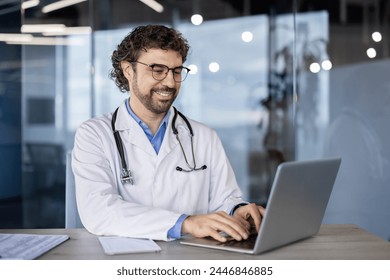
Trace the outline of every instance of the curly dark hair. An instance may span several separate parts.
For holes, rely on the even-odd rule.
[[[160,25],[147,25],[145,26],[140,26],[131,31],[122,41],[113,52],[111,58],[113,68],[110,73],[110,77],[114,80],[121,92],[125,92],[129,91],[128,81],[125,77],[120,63],[124,61],[134,62],[138,60],[141,51],[153,48],[157,48],[167,50],[172,50],[177,51],[181,55],[183,63],[186,61],[188,52],[190,47],[187,40],[183,37],[181,33],[172,28]]]

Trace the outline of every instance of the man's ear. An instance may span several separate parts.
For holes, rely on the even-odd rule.
[[[120,64],[121,62],[121,67],[123,71],[124,76],[130,81],[131,77],[133,73],[133,70],[131,64],[127,61],[121,61]]]

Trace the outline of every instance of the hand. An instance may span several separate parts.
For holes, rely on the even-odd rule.
[[[243,219],[247,221],[253,226],[255,227],[257,232],[259,231],[260,226],[262,219],[265,214],[265,210],[264,208],[253,203],[237,208],[234,212],[232,216]]]
[[[186,234],[187,233],[199,238],[210,236],[215,239],[221,242],[225,242],[228,240],[226,236],[221,235],[220,233],[223,232],[235,239],[239,241],[243,239],[247,239],[249,237],[250,223],[244,219],[239,216],[235,217],[231,216],[221,210],[220,212],[217,212],[209,214],[197,215],[190,216],[185,219],[182,226],[182,233]]]

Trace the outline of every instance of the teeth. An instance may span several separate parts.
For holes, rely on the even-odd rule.
[[[170,96],[171,93],[169,92],[156,92],[157,94],[163,96],[163,97],[167,97]]]

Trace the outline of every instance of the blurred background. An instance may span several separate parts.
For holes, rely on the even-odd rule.
[[[390,90],[389,75],[390,71],[389,48],[390,0],[263,0],[110,0],[0,0],[0,228],[48,228],[65,227],[66,155],[72,150],[75,130],[85,120],[114,110],[127,95],[120,92],[108,75],[111,68],[110,55],[117,44],[136,26],[153,23],[171,26],[179,30],[188,40],[192,48],[185,65],[192,69],[184,84],[175,105],[188,116],[209,125],[219,133],[246,199],[266,205],[275,170],[279,162],[341,156],[342,164],[323,223],[346,223],[355,224],[385,239],[390,240],[390,146]]]

